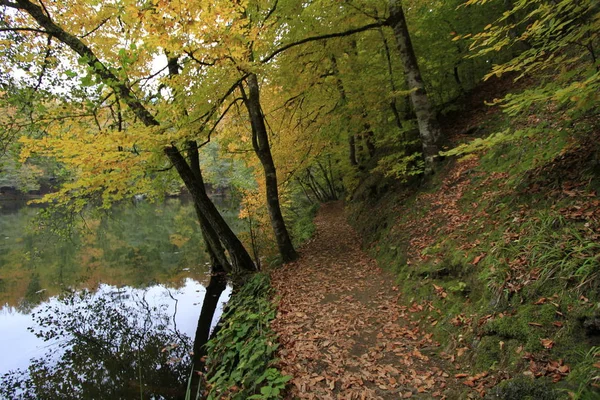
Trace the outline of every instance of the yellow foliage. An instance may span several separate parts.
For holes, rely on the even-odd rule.
[[[189,237],[186,237],[179,234],[171,234],[169,237],[170,242],[178,248],[180,248],[184,246],[190,239]]]

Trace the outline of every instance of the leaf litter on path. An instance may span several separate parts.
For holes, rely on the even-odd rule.
[[[409,315],[416,309],[422,311],[423,307],[407,307],[398,303],[399,295],[392,276],[379,268],[376,263],[361,250],[360,238],[345,221],[342,203],[324,204],[315,220],[317,236],[302,249],[300,259],[281,268],[273,273],[273,284],[279,296],[278,314],[272,325],[279,335],[280,346],[279,355],[282,373],[293,376],[287,398],[314,399],[387,399],[410,398],[445,398],[444,392],[453,377],[444,369],[446,362],[432,354],[432,350],[439,346]]]

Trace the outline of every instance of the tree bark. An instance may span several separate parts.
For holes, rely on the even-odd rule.
[[[331,55],[330,58],[332,65],[332,71],[336,78],[336,85],[340,98],[341,104],[344,106],[347,102],[347,97],[343,83],[339,75],[339,70],[337,65],[337,61],[334,55]],[[353,133],[348,132],[349,158],[350,164],[355,167],[359,165],[358,164],[356,153],[356,147],[355,138]]]
[[[435,112],[428,97],[421,75],[407,26],[405,17],[400,0],[389,0],[390,16],[388,20],[389,26],[393,29],[400,55],[403,65],[410,93],[410,97],[417,119],[424,157],[426,163],[426,167],[429,171],[434,169],[434,164],[440,150],[439,144],[442,134]]]
[[[351,165],[355,167],[359,165],[358,164],[356,152],[356,146],[354,134],[350,133],[349,134],[348,142],[349,148],[349,160]]]
[[[230,228],[220,214],[206,193],[204,185],[200,185],[192,169],[187,163],[176,147],[172,145],[163,150],[176,169],[198,208],[199,213],[205,217],[210,227],[212,227],[227,250],[231,259],[234,274],[238,274],[246,272],[255,272],[256,268],[250,256],[235,234]]]
[[[284,263],[295,260],[298,256],[294,248],[283,218],[280,206],[278,190],[277,175],[270,148],[267,131],[260,103],[260,95],[258,81],[256,74],[251,73],[247,79],[248,94],[243,96],[244,103],[247,109],[250,118],[252,130],[252,141],[254,149],[262,165],[265,175],[267,206],[270,217],[271,224],[274,232],[280,254]]]
[[[213,269],[218,271],[223,270],[229,275],[233,272],[231,266],[216,232],[210,224],[203,212],[198,202],[194,201],[194,206],[200,225],[203,238],[207,247],[207,251],[210,257]],[[196,141],[188,141],[187,146],[189,162],[190,167],[196,179],[196,185],[204,189],[205,187],[200,167],[198,148]]]
[[[385,52],[388,70],[388,75],[390,83],[391,90],[395,93],[390,102],[390,107],[394,116],[395,123],[400,131],[403,132],[403,128],[402,119],[399,112],[396,99],[396,94],[397,88],[394,80],[392,63],[391,54],[388,42],[382,29],[378,29],[384,46],[384,52]]]

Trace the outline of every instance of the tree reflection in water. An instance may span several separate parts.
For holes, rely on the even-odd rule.
[[[192,340],[173,329],[170,324],[171,316],[167,315],[165,306],[151,306],[144,296],[117,291],[94,294],[84,291],[63,296],[59,302],[49,305],[34,315],[34,321],[38,327],[34,334],[50,344],[48,353],[32,361],[27,371],[17,370],[4,375],[0,383],[0,398],[15,399],[122,399],[140,398],[167,399],[181,398],[189,373]]]

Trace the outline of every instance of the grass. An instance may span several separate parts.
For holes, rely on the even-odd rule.
[[[397,274],[403,302],[426,301],[441,312],[434,324],[429,313],[414,313],[414,319],[428,325],[441,345],[441,351],[451,354],[459,347],[468,347],[468,373],[491,371],[491,375],[515,378],[493,390],[498,398],[517,399],[593,398],[600,372],[594,365],[600,338],[585,332],[582,321],[600,315],[600,224],[596,217],[595,192],[600,186],[596,165],[600,149],[593,135],[598,131],[598,123],[561,121],[562,116],[549,109],[538,108],[514,120],[492,114],[484,124],[486,134],[512,129],[512,137],[476,151],[474,167],[461,169],[457,161],[449,160],[441,172],[432,180],[419,187],[384,183],[388,190],[373,197],[359,195],[350,207],[354,225],[363,235],[371,252],[382,266]],[[520,379],[532,366],[560,360],[569,366],[569,374],[556,383],[547,377]],[[437,296],[435,286],[443,288],[446,297]],[[531,362],[523,358],[525,354],[531,354]]]

